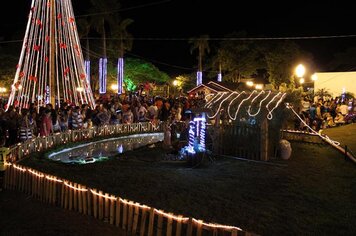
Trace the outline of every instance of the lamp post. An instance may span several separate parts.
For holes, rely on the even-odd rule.
[[[300,84],[303,84],[305,80],[304,79],[303,77],[305,73],[305,68],[303,64],[300,64],[296,67],[295,72],[296,75],[299,79]]]

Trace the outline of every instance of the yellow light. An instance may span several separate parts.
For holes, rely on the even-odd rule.
[[[66,186],[71,188],[75,190],[84,192],[88,191],[88,189],[82,188],[78,188],[71,185],[66,182],[63,183],[66,185]]]
[[[178,86],[179,82],[178,80],[174,80],[173,83],[174,86]]]
[[[255,88],[259,90],[263,88],[263,85],[261,84],[257,84],[256,83]]]
[[[299,64],[296,68],[295,72],[296,72],[297,77],[303,77],[305,73],[305,67],[301,64]]]
[[[112,84],[110,88],[112,88],[110,89],[114,91],[118,90],[118,85],[116,84]]]
[[[248,81],[247,80],[246,85],[251,87],[255,84],[251,81]]]
[[[300,78],[299,82],[302,84],[305,82],[304,78]]]
[[[315,81],[318,79],[317,75],[314,73],[311,77],[312,80]]]

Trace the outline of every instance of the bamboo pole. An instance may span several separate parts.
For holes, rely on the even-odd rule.
[[[123,203],[123,222],[122,229],[126,230],[127,222],[127,211],[128,213],[127,207],[127,203]]]
[[[149,221],[148,232],[148,236],[152,236],[153,234],[154,218],[154,208],[151,207],[150,210]]]
[[[176,236],[180,236],[181,234],[181,230],[182,226],[181,223],[182,223],[180,219],[178,221],[177,219],[176,232]],[[182,215],[180,215],[177,217],[182,218]]]
[[[118,227],[120,224],[121,216],[120,218],[121,203],[118,197],[116,203],[115,219],[115,225]]]
[[[83,213],[83,202],[82,195],[85,193],[82,191],[78,191],[78,209],[79,213]],[[83,187],[79,184],[78,183],[78,188],[80,189]]]
[[[163,217],[160,213],[158,216],[157,227],[157,234],[155,235],[160,236],[162,235],[163,221]]]
[[[132,235],[136,235],[138,222],[139,211],[139,207],[137,206],[135,206],[133,221],[132,230]]]
[[[193,227],[193,222],[191,216],[188,221],[187,230],[186,236],[187,234],[187,236],[191,236],[192,235]]]
[[[113,199],[114,197],[115,196],[111,195],[110,204],[110,219],[109,221],[112,226],[114,224],[115,216],[114,211],[115,213],[115,200]]]
[[[167,229],[166,234],[167,236],[171,236],[172,234],[172,226],[173,220],[170,216],[167,220]]]
[[[101,191],[99,191],[99,197],[98,195],[99,205],[99,220],[103,220],[104,216],[103,212],[104,208],[104,201],[103,196],[102,198],[103,192]]]
[[[131,204],[129,205],[128,218],[128,228],[127,228],[130,235],[132,229],[133,213],[133,205]],[[129,202],[132,203],[134,202]]]
[[[78,191],[76,189],[71,190],[73,191],[73,208],[76,212],[78,209],[77,199],[78,197]],[[78,187],[78,184],[77,183],[73,183],[75,189],[76,188]]]
[[[109,206],[110,201],[109,199],[109,195],[107,192],[105,195],[105,203],[104,216],[104,220],[105,222],[109,222],[110,209]]]
[[[144,208],[143,207],[142,212],[140,227],[140,236],[144,236],[146,224],[147,212],[148,211]]]
[[[98,218],[98,209],[97,204],[98,206],[97,201],[97,196],[94,194],[92,194],[93,204],[93,209],[94,217],[97,218]],[[96,189],[92,190],[96,192]]]

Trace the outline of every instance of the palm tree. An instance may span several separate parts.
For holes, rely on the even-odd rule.
[[[208,45],[209,36],[207,35],[203,35],[198,38],[193,38],[189,40],[189,43],[192,44],[190,52],[193,53],[194,50],[198,49],[198,64],[197,81],[197,85],[200,85],[202,82],[202,60],[205,54],[205,52],[209,53],[210,52],[209,43]]]
[[[107,66],[106,43],[106,28],[113,31],[117,24],[118,20],[118,16],[112,13],[116,10],[120,10],[120,3],[115,0],[103,0],[99,1],[95,0],[91,0],[92,6],[93,4],[92,12],[95,13],[91,19],[90,25],[102,36],[103,42],[103,57],[99,59],[99,94],[106,94],[107,72]]]
[[[115,30],[114,35],[117,35],[119,38],[119,50],[118,69],[118,73],[117,77],[118,83],[118,94],[122,94],[123,90],[124,67],[124,55],[125,51],[130,51],[132,47],[132,42],[133,42],[131,34],[127,32],[127,27],[134,22],[132,21],[134,20],[127,18],[129,19],[125,19],[120,22]]]

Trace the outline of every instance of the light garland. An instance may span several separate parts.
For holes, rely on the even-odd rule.
[[[266,105],[266,108],[268,111],[267,119],[271,120],[273,117],[272,113],[279,105],[282,101],[286,95],[286,93],[283,93],[283,94],[280,92],[278,94],[277,92],[277,96],[276,94],[271,101]],[[275,105],[270,111],[269,106],[273,101],[274,99],[280,95],[282,94],[282,96],[280,98]]]
[[[246,102],[251,99],[252,99],[249,105],[247,110],[247,114],[251,117],[255,117],[260,113],[263,103],[268,99],[272,92],[273,91],[268,91],[266,96],[260,100],[259,104],[258,109],[255,113],[252,113],[252,105],[261,95],[267,93],[263,90],[259,92],[257,90],[253,90],[248,96],[243,99],[238,103],[236,111],[232,115],[232,105],[236,106],[235,101],[243,95],[248,95],[245,91],[240,92],[242,93],[234,92],[230,93],[226,98],[222,99],[228,92],[219,93],[215,94],[205,106],[207,108],[211,108],[216,103],[220,101],[217,109],[211,117],[208,113],[207,117],[210,119],[214,119],[219,113],[222,109],[223,103],[232,97],[233,97],[227,106],[227,114],[230,120],[236,120],[238,114],[241,108],[242,104]],[[271,120],[273,117],[272,112],[276,109],[286,96],[286,93],[278,92],[265,106],[268,112],[267,119]],[[270,110],[270,105],[280,96],[279,100],[276,103],[274,107]],[[206,100],[207,98],[209,96],[206,96]],[[255,94],[258,92],[256,96]]]
[[[75,190],[83,192],[87,192],[88,190],[89,189],[82,188],[78,188],[71,185],[67,182],[65,181],[63,181],[64,185],[66,185],[66,186]]]
[[[252,116],[253,117],[258,115],[261,109],[261,106],[264,101],[268,98],[271,93],[271,91],[268,91],[268,93],[265,97],[265,98],[262,99],[259,104],[259,108],[258,108],[257,112],[252,114],[251,111],[251,107],[252,103],[256,100],[259,95],[263,93],[261,92],[265,93],[263,89],[251,102],[251,105],[250,103],[247,113],[248,111],[249,116]]]
[[[64,180],[60,180],[59,178],[50,176],[51,175],[46,175],[42,173],[37,173],[28,168],[22,168],[14,164],[11,164],[14,168],[23,172],[27,171],[32,174],[39,177],[44,177],[51,181],[62,183],[66,186],[72,189],[77,191],[86,192],[90,191],[93,194],[102,198],[115,201],[119,201],[123,203],[128,205],[137,207],[148,210],[153,208],[146,205],[124,199],[117,197],[110,196],[99,193],[93,189],[89,188],[79,188],[74,186],[70,184]],[[191,218],[194,223],[203,225],[207,227],[218,229],[235,230],[242,231],[242,229],[238,227],[218,224],[212,223],[205,223],[201,220],[196,219],[182,216],[178,216],[170,213],[167,213],[161,210],[154,208],[154,212],[167,218],[175,220],[180,222],[187,223]]]
[[[330,139],[328,136],[324,136],[322,135],[318,132],[311,128],[299,115],[293,108],[289,103],[286,103],[286,108],[292,110],[292,111],[303,124],[314,134],[318,136],[324,140],[328,141],[328,142],[337,146],[341,145],[340,144],[340,142]]]
[[[7,109],[12,105],[20,109],[28,108],[30,103],[38,103],[38,108],[48,103],[55,103],[60,108],[59,97],[63,98],[64,101],[74,103],[78,105],[85,103],[89,104],[93,110],[95,103],[90,86],[87,80],[88,75],[81,48],[71,1],[62,1],[32,0],[21,52],[17,66],[7,105]],[[84,88],[86,93],[77,93],[76,88]]]
[[[90,192],[95,195],[98,196],[105,198],[105,199],[114,200],[116,201],[117,199],[117,197],[115,197],[107,196],[103,194],[97,192],[92,189],[90,189]]]

